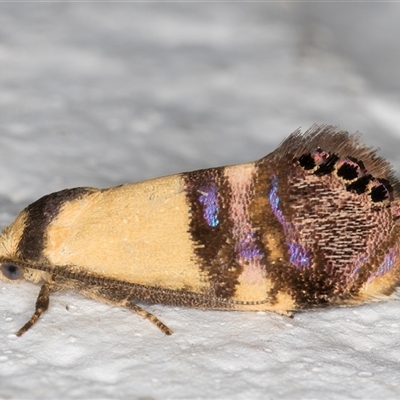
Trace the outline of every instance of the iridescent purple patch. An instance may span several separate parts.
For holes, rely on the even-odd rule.
[[[210,227],[215,227],[219,224],[218,215],[219,210],[218,199],[218,191],[216,185],[212,184],[208,186],[199,188],[198,190],[201,194],[199,197],[199,201],[203,206],[203,216]]]
[[[372,271],[368,279],[368,282],[372,281],[375,278],[383,275],[389,272],[393,267],[396,260],[398,254],[396,248],[390,248],[389,250],[384,257],[384,259],[380,265],[377,271]]]
[[[362,266],[367,262],[370,257],[370,255],[369,255],[361,254],[363,255],[359,255],[355,263],[355,266],[352,272],[352,274],[353,276],[358,275],[361,270]]]
[[[271,209],[275,216],[281,224],[283,228],[285,236],[287,240],[286,243],[289,248],[288,250],[290,258],[290,262],[299,268],[310,267],[311,263],[312,255],[310,251],[300,244],[293,240],[295,231],[291,223],[286,221],[282,211],[279,207],[280,200],[278,194],[278,179],[276,176],[272,176],[272,187],[269,193],[269,198]]]
[[[311,265],[311,254],[309,250],[308,250],[303,246],[299,244],[292,242],[293,243],[289,243],[290,262],[298,267],[302,268],[305,267],[310,267]]]
[[[262,251],[258,248],[255,242],[254,235],[253,233],[248,233],[245,239],[238,243],[236,250],[239,253],[240,257],[248,261],[255,259],[260,259],[264,257],[264,255]]]
[[[282,212],[279,208],[279,204],[280,200],[278,194],[278,178],[275,176],[273,176],[272,181],[272,187],[269,194],[269,199],[271,208],[274,214],[280,223],[285,227],[286,223],[285,219]]]

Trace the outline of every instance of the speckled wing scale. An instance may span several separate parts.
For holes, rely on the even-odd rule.
[[[269,310],[288,315],[294,311],[325,306],[358,304],[381,299],[393,292],[399,278],[399,184],[387,162],[376,156],[375,151],[360,144],[356,135],[350,135],[331,126],[314,126],[304,134],[296,131],[273,152],[257,162],[190,172],[103,190],[88,188],[68,189],[45,196],[23,210],[14,222],[2,232],[0,239],[1,278],[6,281],[29,280],[42,285],[33,317],[16,334],[21,335],[31,327],[48,307],[50,294],[56,290],[73,289],[89,297],[109,304],[123,306],[152,321],[166,334],[173,332],[154,316],[136,305],[135,301],[222,310]]]

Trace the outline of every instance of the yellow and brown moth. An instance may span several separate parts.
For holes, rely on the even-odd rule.
[[[304,134],[296,130],[274,152],[255,162],[245,164],[200,170],[107,189],[83,188],[67,189],[44,196],[24,209],[12,224],[3,230],[0,237],[0,278],[6,281],[28,280],[41,285],[34,315],[16,334],[20,335],[27,331],[48,308],[50,294],[58,290],[73,289],[90,298],[113,305],[125,307],[152,321],[166,334],[172,334],[171,330],[153,315],[136,305],[135,301],[211,309],[252,311],[267,310],[289,315],[294,311],[326,306],[359,304],[368,301],[379,300],[393,292],[399,278],[399,182],[394,176],[390,165],[373,150],[359,143],[357,135],[350,135],[331,126],[314,126]]]

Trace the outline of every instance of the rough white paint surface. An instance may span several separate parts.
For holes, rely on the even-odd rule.
[[[350,131],[361,130],[367,143],[380,147],[399,170],[398,152],[400,133],[399,27],[400,5],[395,3],[322,3],[64,3],[0,3],[0,225],[6,226],[22,208],[42,195],[67,187],[84,186],[106,187],[181,171],[254,160],[271,151],[288,134],[299,126],[306,128],[315,122],[336,124]],[[399,369],[400,352],[399,339],[400,314],[398,301],[300,314],[291,319],[272,314],[213,312],[157,306],[147,306],[176,332],[172,337],[165,337],[151,324],[125,310],[93,302],[71,292],[54,294],[48,311],[34,328],[20,338],[12,334],[26,322],[33,310],[39,287],[28,284],[15,285],[0,283],[0,399],[336,399],[345,398],[394,399],[400,396]]]

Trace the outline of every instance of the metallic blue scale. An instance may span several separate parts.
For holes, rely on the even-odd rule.
[[[289,243],[290,262],[297,266],[298,267],[310,267],[311,265],[311,255],[309,251],[301,245],[293,242],[294,243]]]
[[[374,272],[371,273],[368,279],[369,282],[375,278],[383,275],[390,271],[393,267],[397,257],[398,256],[397,249],[391,247],[384,257],[384,259],[380,265],[378,270]]]
[[[203,187],[198,190],[201,194],[199,197],[199,201],[203,206],[203,216],[210,227],[216,227],[219,223],[218,215],[219,209],[218,201],[217,188],[214,184],[211,184],[207,187]]]
[[[280,200],[278,196],[278,178],[275,176],[273,176],[272,181],[272,187],[269,194],[269,199],[272,211],[278,220],[282,225],[285,225],[286,223],[285,219],[282,212],[279,208],[279,204]]]
[[[289,249],[288,248],[290,262],[299,268],[310,267],[312,255],[310,251],[300,244],[293,240],[289,239],[295,236],[295,231],[291,223],[286,221],[282,211],[279,207],[280,200],[278,194],[278,179],[274,174],[272,177],[272,186],[269,193],[269,200],[272,211],[276,217],[283,227],[284,233],[287,239],[286,244],[288,245]]]
[[[254,241],[254,234],[252,233],[248,233],[246,239],[241,241],[238,246],[237,250],[241,258],[245,259],[245,260],[249,261],[253,259],[260,259],[264,257],[264,255],[262,251],[257,247],[255,242]]]

